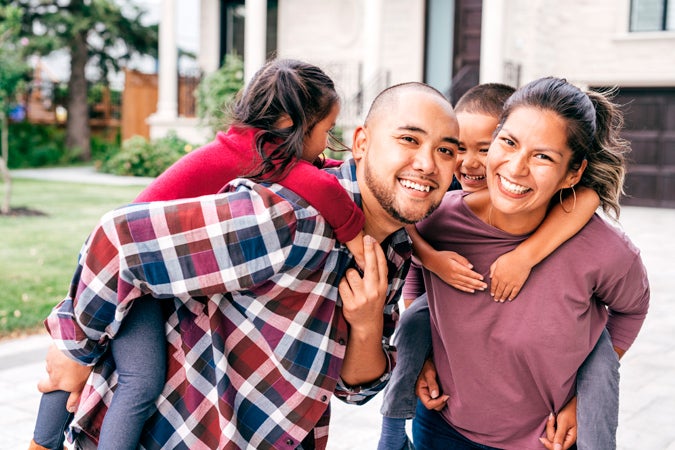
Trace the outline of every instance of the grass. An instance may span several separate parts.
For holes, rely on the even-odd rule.
[[[132,200],[143,187],[139,186],[111,186],[15,179],[12,184],[12,208],[27,208],[44,212],[45,216],[0,216],[0,337],[34,331],[41,328],[42,322],[53,306],[63,299],[67,292],[81,246],[101,216],[107,211]]]

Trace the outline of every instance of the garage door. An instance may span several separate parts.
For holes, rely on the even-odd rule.
[[[667,207],[675,208],[675,88],[622,88],[614,101],[622,105],[625,117],[625,128],[624,137],[632,143],[632,152],[629,156],[629,165],[625,188],[627,195],[621,203],[625,205]]]

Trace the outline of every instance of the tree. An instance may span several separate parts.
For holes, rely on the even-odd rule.
[[[87,99],[88,81],[84,73],[87,66],[99,68],[96,81],[106,82],[109,73],[119,71],[134,54],[157,56],[158,30],[157,25],[148,26],[141,24],[145,11],[127,1],[122,6],[111,0],[3,0],[3,2],[21,8],[23,12],[22,34],[30,39],[28,50],[40,55],[46,55],[57,50],[65,50],[69,53],[71,73],[68,83],[66,138],[66,147],[81,150],[83,159],[87,160],[91,157],[89,117]]]
[[[0,149],[0,170],[4,184],[4,194],[0,209],[0,214],[9,214],[10,210],[11,190],[11,178],[8,166],[9,151],[8,146],[8,110],[16,93],[28,71],[22,56],[18,36],[20,27],[21,13],[19,9],[0,5]]]

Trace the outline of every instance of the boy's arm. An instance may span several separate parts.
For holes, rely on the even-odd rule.
[[[581,186],[577,190],[575,206],[572,198],[565,198],[565,209],[560,204],[556,204],[551,208],[543,222],[532,235],[513,250],[500,256],[490,267],[490,292],[496,301],[514,300],[527,279],[532,268],[544,259],[585,226],[593,215],[600,204],[598,195],[594,190]]]
[[[482,290],[486,289],[487,285],[483,280],[483,276],[472,270],[473,267],[468,260],[455,252],[447,251],[437,251],[428,243],[421,236],[414,225],[410,225],[405,228],[412,239],[414,253],[427,270],[431,271],[448,284],[459,290],[472,293],[478,290]]]

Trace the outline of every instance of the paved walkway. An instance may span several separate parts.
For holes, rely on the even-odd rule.
[[[651,309],[638,340],[622,360],[620,418],[618,437],[618,450],[675,450],[675,344],[675,238],[671,235],[675,229],[675,209],[663,209],[624,207],[622,215],[622,227],[642,251],[643,258],[649,273],[652,291]],[[45,371],[42,362],[49,339],[44,334],[0,342],[0,450],[25,449],[30,439],[39,400],[35,385]],[[358,407],[335,402],[329,450],[356,450],[376,448],[380,422],[379,407],[381,399],[378,395],[370,404]],[[70,169],[62,174],[72,181],[82,182],[86,179],[102,183],[123,184],[124,178],[94,177],[91,169]],[[55,169],[50,169],[49,175],[55,180],[59,172]],[[136,178],[125,182],[140,182]],[[28,171],[20,171],[23,177]],[[45,172],[36,175],[42,177]]]

